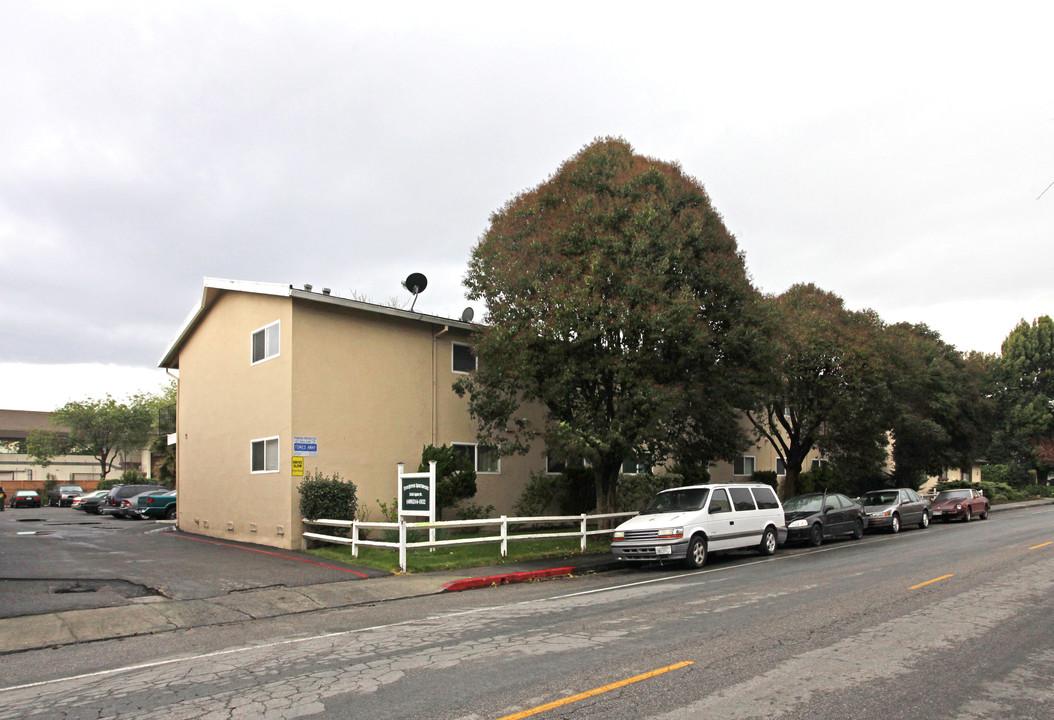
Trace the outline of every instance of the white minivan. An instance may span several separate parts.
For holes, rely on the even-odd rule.
[[[690,569],[704,566],[708,552],[755,547],[763,554],[770,555],[786,540],[787,530],[782,505],[771,486],[755,483],[714,484],[672,488],[658,493],[641,513],[618,526],[614,533],[611,549],[617,559],[625,561],[665,561],[682,560]]]

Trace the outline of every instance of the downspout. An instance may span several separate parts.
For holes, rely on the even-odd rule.
[[[438,397],[438,373],[437,364],[438,360],[437,345],[437,340],[449,331],[449,326],[444,324],[443,329],[433,335],[432,344],[432,396],[431,400],[432,404],[431,423],[431,445],[435,446],[437,442],[438,422],[438,411],[437,407]]]

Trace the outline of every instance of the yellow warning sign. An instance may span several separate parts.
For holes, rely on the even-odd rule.
[[[291,458],[292,476],[298,476],[302,477],[304,474],[304,458],[295,456]]]

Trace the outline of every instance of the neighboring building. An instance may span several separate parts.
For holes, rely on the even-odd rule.
[[[303,478],[294,474],[293,457],[303,457],[303,473],[338,474],[356,484],[359,507],[374,520],[382,520],[378,500],[390,505],[396,494],[397,463],[404,462],[407,472],[416,472],[425,445],[461,445],[476,461],[478,492],[473,502],[509,513],[533,471],[546,468],[542,449],[522,456],[500,458],[476,444],[477,428],[467,412],[467,402],[452,391],[453,382],[476,367],[471,347],[473,324],[343,298],[286,285],[205,278],[201,303],[193,310],[160,361],[160,367],[178,371],[176,461],[179,496],[178,526],[186,531],[286,548],[300,548],[302,531],[298,487]],[[294,440],[309,437],[318,445],[314,454],[294,453]]]
[[[34,463],[25,452],[25,441],[32,429],[55,429],[49,422],[50,413],[34,411],[0,410],[0,484],[10,496],[17,490],[43,490],[45,481],[52,479],[58,484],[76,484],[87,490],[92,490],[101,479],[99,461],[89,455],[70,455],[54,457],[46,467]],[[126,468],[148,473],[151,466],[150,451],[145,449],[138,452],[120,455],[108,477],[118,477]]]

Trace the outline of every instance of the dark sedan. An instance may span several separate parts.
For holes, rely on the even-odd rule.
[[[10,501],[11,508],[41,508],[41,496],[35,491],[17,491]]]
[[[867,525],[867,517],[862,506],[845,496],[837,493],[812,493],[789,498],[782,503],[788,529],[788,542],[804,541],[814,546],[820,546],[825,539],[841,536],[849,536],[855,539],[861,538]]]
[[[947,522],[957,519],[969,522],[975,516],[983,520],[987,519],[989,511],[989,500],[976,490],[970,489],[953,489],[941,491],[932,501],[931,510],[932,517]]]

